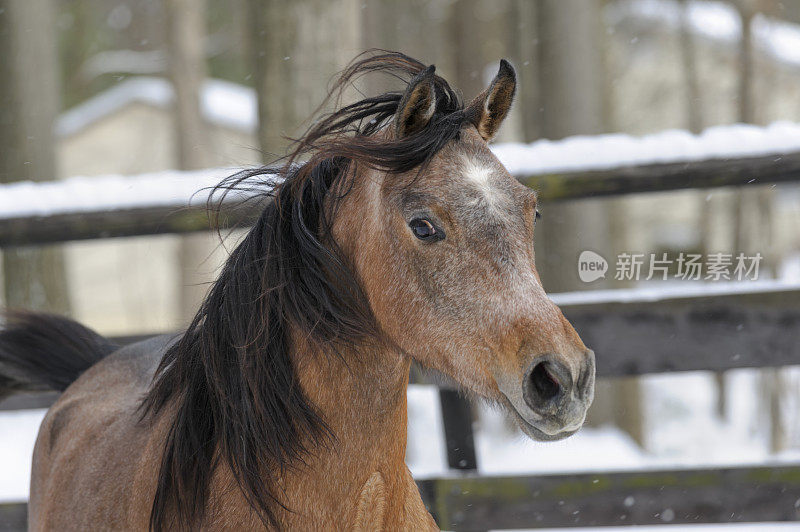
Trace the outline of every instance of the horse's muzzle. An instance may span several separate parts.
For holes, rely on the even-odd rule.
[[[572,370],[562,361],[563,357],[548,354],[535,359],[523,378],[522,393],[525,404],[534,414],[534,420],[525,419],[526,423],[549,437],[540,439],[550,439],[564,437],[574,432],[582,425],[594,395],[595,363],[594,353],[588,349],[578,364]]]

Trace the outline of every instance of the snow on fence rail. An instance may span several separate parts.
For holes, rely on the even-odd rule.
[[[667,131],[647,136],[607,135],[592,137],[573,137],[559,141],[542,140],[531,144],[499,144],[492,149],[515,177],[538,191],[543,199],[556,200],[670,190],[800,181],[800,124],[780,122],[766,127],[739,125],[710,128],[700,135],[679,131]],[[40,244],[71,240],[196,231],[209,229],[209,220],[203,209],[208,196],[207,189],[236,171],[232,169],[210,169],[197,172],[172,171],[132,176],[75,177],[61,181],[37,183],[27,182],[0,185],[0,246]],[[230,209],[226,213],[227,223],[245,223],[253,213],[245,209]],[[247,198],[247,193],[231,196],[230,207]]]

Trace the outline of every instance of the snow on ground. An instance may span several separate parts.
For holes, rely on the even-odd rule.
[[[573,437],[555,443],[536,442],[523,435],[510,425],[502,412],[484,406],[481,410],[481,417],[476,439],[477,460],[482,473],[492,475],[515,475],[533,473],[581,472],[586,471],[640,469],[647,465],[647,461],[634,442],[624,433],[611,427],[583,430]]]
[[[9,501],[25,501],[28,497],[32,452],[39,426],[45,414],[45,409],[4,412],[0,412],[0,502]]]
[[[800,449],[790,449],[777,454],[770,453],[758,400],[758,372],[746,368],[726,372],[728,413],[727,419],[723,421],[716,414],[716,386],[713,373],[705,372],[689,372],[678,375],[661,374],[644,377],[647,398],[645,416],[649,422],[646,428],[648,452],[654,460],[667,466],[682,467],[722,466],[735,464],[800,463]],[[788,378],[795,378],[799,374],[797,366],[784,370]],[[790,418],[788,429],[794,429]]]
[[[756,372],[748,369],[729,372],[730,421],[721,422],[715,414],[714,376],[707,372],[693,372],[649,376],[642,378],[643,394],[647,399],[645,406],[647,450],[643,450],[626,434],[614,427],[584,428],[574,436],[559,442],[546,443],[532,441],[507,422],[503,413],[484,405],[480,406],[480,420],[476,425],[476,448],[479,467],[482,474],[500,475],[706,467],[800,462],[800,449],[786,451],[777,455],[770,454],[757,422],[759,414],[755,406]],[[439,430],[440,414],[435,392],[430,396],[409,394],[410,444],[413,449],[436,449],[436,455],[409,454],[408,461],[414,476],[423,478],[448,474]],[[425,412],[425,418],[413,418],[415,412]]]
[[[410,385],[408,391],[408,416],[410,424],[407,452],[407,462],[413,466],[412,471],[416,477],[427,478],[441,475],[447,469],[446,447],[442,437],[443,431],[442,417],[439,401],[438,388],[431,386]]]
[[[508,423],[503,413],[487,405],[479,405],[480,419],[475,428],[477,461],[482,474],[505,475],[610,469],[636,469],[647,464],[641,452],[631,440],[617,429],[610,428],[581,430],[578,434],[564,441],[553,443],[534,442],[520,433],[514,426]],[[431,478],[450,474],[447,463],[438,393],[434,386],[410,385],[409,390],[409,430],[407,462],[415,478]]]
[[[779,268],[778,277],[783,282],[800,284],[800,251],[797,251],[783,258]]]

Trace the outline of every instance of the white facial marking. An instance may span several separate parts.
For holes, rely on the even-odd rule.
[[[464,157],[463,162],[464,176],[471,182],[482,189],[490,187],[489,176],[490,178],[491,169],[478,163],[473,159],[468,157]]]
[[[496,188],[492,186],[490,179],[493,172],[493,168],[482,164],[469,157],[464,157],[462,161],[462,168],[463,174],[466,180],[477,188],[482,194],[489,204],[493,204],[497,196],[497,192]]]

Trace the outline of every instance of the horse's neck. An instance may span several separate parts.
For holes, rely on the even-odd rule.
[[[288,517],[287,528],[313,528],[320,524],[293,520],[303,513],[336,515],[336,521],[355,529],[378,529],[418,520],[426,526],[432,523],[405,463],[407,416],[406,394],[410,363],[408,358],[387,350],[371,349],[353,353],[328,354],[308,351],[296,353],[295,367],[307,397],[319,410],[335,437],[333,443],[312,453],[307,467],[300,472],[301,478],[288,479],[289,499],[295,502],[297,512]]]
[[[282,529],[327,529],[335,524],[344,529],[363,530],[395,529],[436,530],[435,524],[423,504],[413,479],[405,464],[407,414],[406,394],[410,360],[392,352],[376,350],[364,351],[357,356],[353,353],[328,354],[299,350],[293,356],[297,373],[308,399],[316,406],[335,436],[335,441],[323,447],[312,448],[299,467],[286,469],[281,489],[291,510],[279,514]],[[232,505],[230,498],[224,497],[216,503],[220,513],[225,515],[227,528],[254,528],[253,516],[244,500]],[[218,480],[220,486],[230,486],[233,479],[223,469]]]
[[[404,467],[407,423],[407,406],[406,395],[410,364],[410,359],[388,349],[370,348],[355,352],[329,353],[296,353],[296,366],[301,384],[308,397],[318,409],[336,437],[335,454],[344,466],[360,468],[378,467],[388,463],[395,467]]]

